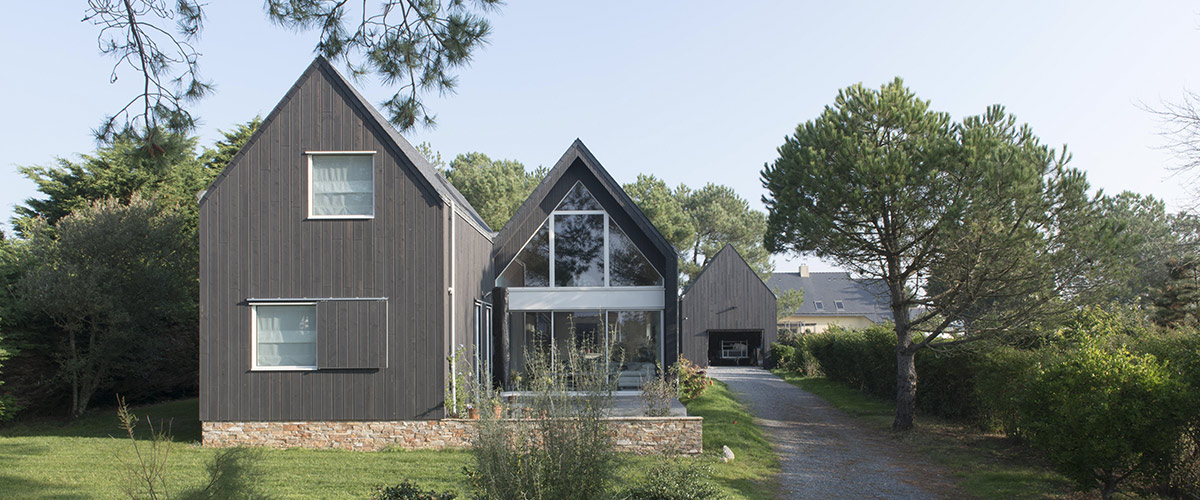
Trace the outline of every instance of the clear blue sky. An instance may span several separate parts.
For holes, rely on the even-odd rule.
[[[1186,88],[1200,90],[1200,6],[1187,2],[877,2],[577,2],[516,0],[493,17],[494,36],[469,69],[461,71],[458,93],[427,102],[440,121],[439,128],[406,134],[412,143],[428,142],[447,158],[472,150],[530,165],[551,165],[576,137],[581,138],[620,182],[632,181],[638,173],[652,173],[672,184],[726,183],[761,208],[758,172],[797,124],[814,118],[839,89],[860,81],[874,88],[899,75],[920,96],[957,118],[982,112],[989,104],[1004,104],[1049,144],[1067,144],[1095,187],[1113,193],[1128,190],[1159,196],[1175,209],[1189,201],[1179,179],[1166,169],[1177,162],[1160,148],[1159,125],[1139,104],[1179,98]],[[50,164],[56,156],[69,158],[95,148],[89,131],[136,92],[137,74],[123,72],[117,85],[107,82],[113,62],[98,55],[95,27],[82,22],[85,1],[14,2],[0,20],[7,70],[0,80],[0,219],[8,221],[12,206],[38,193],[16,170],[17,165]],[[217,84],[217,92],[193,108],[203,122],[198,134],[205,145],[215,140],[218,131],[268,112],[312,59],[316,33],[292,33],[268,24],[259,1],[210,1],[201,43],[201,72]],[[359,83],[365,94],[378,103],[391,94],[371,81]],[[779,270],[790,270],[796,263],[779,259]]]

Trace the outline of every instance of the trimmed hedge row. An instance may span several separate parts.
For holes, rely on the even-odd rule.
[[[772,345],[772,357],[779,368],[809,375],[823,375],[878,398],[894,401],[896,388],[896,336],[890,324],[881,324],[862,329],[851,330],[835,326],[823,333],[798,336],[785,335],[780,343]],[[971,351],[937,352],[924,350],[917,353],[916,360],[919,384],[917,407],[922,412],[955,419],[972,418],[978,414],[978,404],[974,395],[974,368],[978,355]]]
[[[1195,329],[1158,330],[1127,311],[1086,308],[1052,332],[1045,332],[1033,343],[1023,342],[1024,349],[990,342],[948,352],[922,351],[917,354],[918,390],[917,405],[919,412],[971,422],[1016,436],[1045,451],[1052,462],[1083,489],[1098,488],[1106,498],[1128,484],[1145,493],[1180,498],[1200,498],[1200,334]],[[780,368],[810,375],[820,374],[880,398],[891,400],[895,397],[895,335],[889,324],[859,330],[831,329],[825,333],[803,336],[784,336],[781,343],[772,347],[772,356]]]

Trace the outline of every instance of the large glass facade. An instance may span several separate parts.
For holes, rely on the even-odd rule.
[[[604,248],[604,214],[554,214],[554,256],[555,286],[564,287],[604,286],[604,265],[605,261]]]
[[[549,264],[550,246],[550,231],[548,225],[543,224],[521,251],[500,276],[497,281],[497,286],[512,287],[547,287],[550,283],[550,268]]]
[[[661,364],[662,311],[583,310],[579,311],[512,311],[510,315],[510,382],[525,377],[526,363],[529,356],[535,353],[549,354],[554,360],[562,360],[575,348],[584,358],[606,358],[609,375],[619,389],[637,389],[657,374],[657,366]]]
[[[627,234],[602,208],[581,183],[577,183],[497,279],[497,285],[507,287],[556,287],[663,286],[663,278]]]

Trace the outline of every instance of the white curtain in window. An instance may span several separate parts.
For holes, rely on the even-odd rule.
[[[255,307],[257,344],[256,349],[256,362],[258,366],[288,366],[307,367],[316,366],[316,338],[315,305],[259,305]]]
[[[311,173],[311,213],[315,216],[331,216],[342,215],[369,216],[373,215],[373,155],[313,155]]]

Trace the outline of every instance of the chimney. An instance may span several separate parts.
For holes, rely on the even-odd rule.
[[[804,278],[810,277],[809,269],[807,264],[802,264],[799,269],[800,277],[806,277]]]

